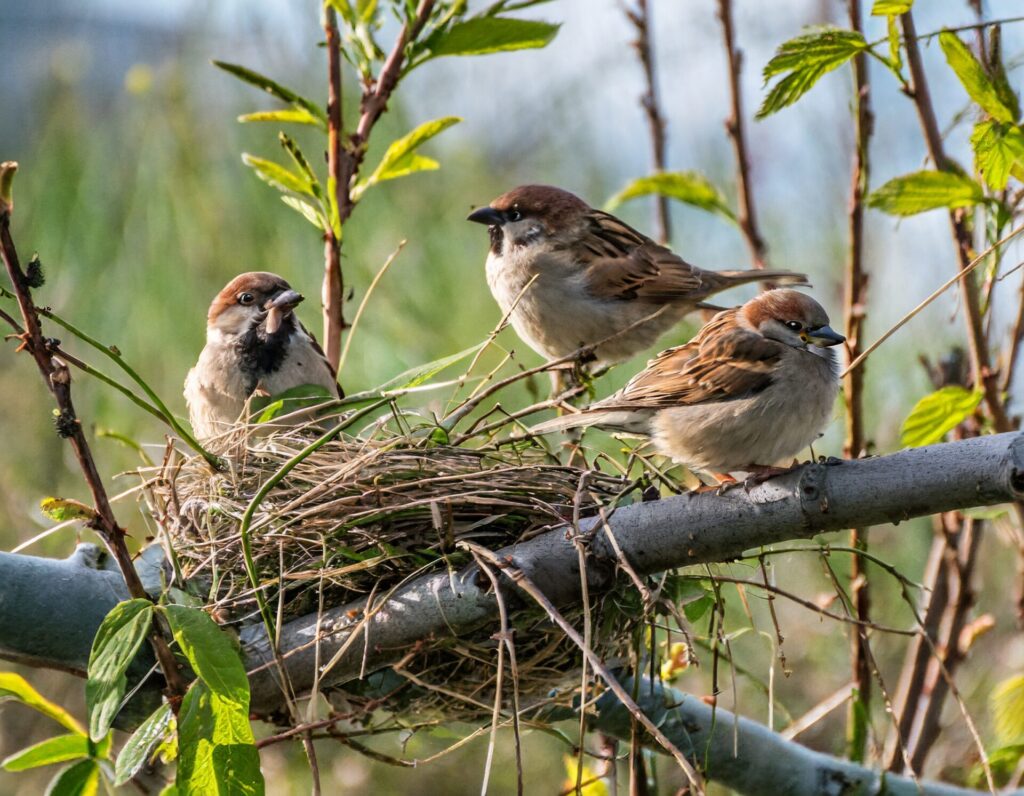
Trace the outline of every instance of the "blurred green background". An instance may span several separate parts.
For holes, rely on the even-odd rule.
[[[236,124],[237,114],[272,106],[272,101],[212,68],[211,57],[246,64],[318,98],[325,93],[316,3],[207,4],[185,0],[146,7],[112,0],[75,3],[0,1],[0,158],[20,161],[13,232],[24,259],[38,251],[49,279],[37,298],[124,354],[175,411],[184,414],[181,384],[202,345],[208,300],[234,275],[245,270],[277,270],[308,297],[299,314],[316,330],[323,247],[314,230],[241,164],[241,151],[277,158],[276,127]],[[408,78],[375,134],[370,165],[390,140],[425,120],[454,113],[465,121],[427,145],[443,168],[379,186],[368,193],[345,230],[344,265],[350,318],[376,272],[402,239],[407,245],[370,300],[340,380],[350,392],[372,387],[403,370],[481,341],[500,318],[482,277],[487,235],[464,219],[468,211],[517,183],[546,182],[564,186],[599,206],[629,179],[649,171],[649,140],[638,98],[643,85],[620,4],[611,0],[559,0],[530,13],[565,25],[547,50],[431,63]],[[772,265],[811,273],[816,297],[839,319],[851,145],[849,72],[843,69],[828,77],[799,105],[749,128],[755,187]],[[728,113],[725,65],[715,1],[652,2],[662,102],[668,119],[670,169],[701,169],[735,201],[732,153],[722,125]],[[86,497],[68,448],[53,434],[50,400],[31,361],[9,342],[0,351],[0,548],[11,549],[49,527],[37,507],[44,496]],[[871,340],[953,272],[953,253],[941,212],[901,221],[871,213],[867,240],[872,282],[866,337]],[[931,389],[917,356],[942,357],[963,335],[953,295],[933,306],[870,360],[867,391],[868,430],[878,453],[897,449],[899,424],[915,401]],[[319,750],[326,793],[477,793],[487,740],[478,740],[422,769],[396,769],[330,745]],[[849,681],[844,628],[777,600],[791,677],[775,676],[776,699],[794,718]],[[959,685],[984,730],[985,698],[993,683],[1024,666],[1024,640],[1014,632],[1009,598],[1014,564],[996,524],[983,541],[980,611],[994,614],[997,630],[974,651],[986,663],[963,668]],[[112,431],[162,449],[165,430],[118,395],[79,375],[74,392],[80,415],[95,434],[95,455],[114,493],[135,485],[136,452],[101,433]],[[809,24],[846,20],[843,4],[826,0],[788,0],[770,5],[737,0],[746,111],[751,115],[761,96],[759,71],[777,44]],[[876,118],[871,185],[920,166],[925,153],[911,108],[889,78],[872,66]],[[675,206],[673,247],[689,260],[704,267],[742,267],[749,259],[738,230],[697,210]],[[919,579],[931,537],[927,521],[876,531],[872,542],[878,553]],[[526,735],[527,793],[556,794],[565,775],[561,747],[546,735]],[[768,682],[774,634],[761,597],[749,596],[757,630],[734,640],[734,654],[761,684]],[[262,755],[270,793],[308,793],[308,772],[300,750],[279,745]],[[779,584],[814,600],[831,589],[813,553],[779,558]],[[54,730],[16,706],[0,705],[0,758]],[[935,46],[925,49],[941,119],[948,122],[965,103]],[[926,773],[970,765],[972,755],[962,721],[949,728]],[[55,673],[24,671],[32,683],[82,715],[82,682]],[[974,20],[967,3],[921,3],[917,26],[922,30]],[[911,620],[892,582],[875,576],[879,620],[902,626]],[[842,752],[842,710],[800,737],[813,747]],[[67,529],[30,545],[28,554],[64,556],[90,534]],[[766,722],[766,699],[759,685],[740,677],[737,698],[741,713]],[[510,735],[501,735],[493,792],[512,792],[515,777]],[[893,688],[902,650],[900,639],[875,638],[874,646],[887,681]],[[0,774],[0,793],[41,793],[48,771],[33,776]],[[1019,273],[1002,288],[993,327],[998,333],[1011,319]],[[651,206],[641,200],[621,208],[621,216],[653,232]],[[117,512],[138,541],[149,533],[131,498]],[[710,692],[709,666],[683,674],[679,685],[698,694]],[[422,757],[452,742],[453,734],[411,741],[406,754]],[[642,365],[640,356],[600,381],[601,395],[617,387]],[[838,415],[816,453],[839,455],[843,426]],[[733,630],[750,624],[733,589],[726,590]],[[1020,25],[1004,31],[1009,61],[1024,47]],[[540,362],[507,332],[500,339],[528,365]],[[952,127],[949,148],[963,155],[968,126]],[[661,762],[663,793],[681,782],[668,763]],[[985,3],[991,17],[1011,15],[1014,1]],[[69,336],[56,333],[72,351],[95,363],[95,356]],[[683,342],[693,330],[682,326],[659,345]],[[884,36],[884,21],[869,21],[868,39]],[[310,155],[320,140],[298,135]],[[376,746],[398,755],[397,741]],[[528,400],[525,389],[501,400]],[[739,302],[752,294],[741,290],[727,298]]]

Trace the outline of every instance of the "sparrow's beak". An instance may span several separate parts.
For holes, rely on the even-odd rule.
[[[278,294],[264,304],[264,308],[268,310],[265,327],[267,334],[274,334],[281,326],[283,319],[300,303],[304,300],[303,296],[294,290],[288,289]]]
[[[505,219],[501,212],[491,207],[487,206],[478,209],[471,213],[466,219],[470,221],[483,224],[490,226],[499,226],[503,224]]]
[[[823,347],[827,347],[837,345],[845,342],[846,338],[832,329],[828,325],[806,330],[805,339],[811,344]]]

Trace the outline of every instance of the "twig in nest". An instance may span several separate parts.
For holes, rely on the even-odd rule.
[[[587,645],[573,626],[569,624],[545,594],[534,584],[530,578],[509,559],[502,559],[492,551],[467,541],[461,541],[459,546],[478,554],[496,566],[545,610],[549,617],[576,645],[619,700],[658,743],[675,758],[696,793],[703,793],[702,778],[683,754],[663,733],[640,708],[602,661]]]

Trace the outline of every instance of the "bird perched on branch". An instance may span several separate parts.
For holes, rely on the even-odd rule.
[[[491,244],[486,264],[487,283],[503,312],[508,313],[515,331],[531,348],[549,359],[562,359],[582,347],[599,343],[593,357],[602,365],[615,364],[641,351],[710,296],[734,286],[763,280],[792,284],[806,284],[805,274],[767,270],[709,271],[695,267],[610,214],[591,207],[575,195],[552,186],[527,185],[513,189],[468,216],[468,220],[488,225]]]
[[[741,307],[719,312],[689,343],[663,351],[620,391],[578,413],[560,417],[531,429],[536,434],[588,425],[650,436],[659,452],[698,472],[710,474],[723,484],[734,481],[729,472],[742,471],[768,477],[782,471],[774,464],[794,456],[817,438],[832,416],[839,385],[838,371],[832,347],[846,339],[830,328],[827,313],[816,300],[795,290],[779,289],[764,292]]]
[[[253,394],[276,395],[303,384],[325,387],[332,397],[342,397],[335,373],[319,345],[296,318],[293,310],[304,298],[280,276],[266,272],[249,272],[237,276],[220,291],[211,304],[207,318],[207,341],[195,367],[188,372],[184,392],[193,429],[198,438],[208,440],[222,433],[241,419],[246,403]]]

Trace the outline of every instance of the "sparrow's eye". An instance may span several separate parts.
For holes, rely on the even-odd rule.
[[[521,212],[517,209],[514,208],[506,212],[506,217],[509,222],[514,222],[519,221],[522,217]]]
[[[803,326],[800,322],[796,321],[790,321],[785,324],[789,329],[794,331],[798,331],[802,330]]]
[[[244,292],[239,294],[237,298],[238,302],[243,305],[249,305],[253,303],[255,299],[254,295],[248,292]]]

